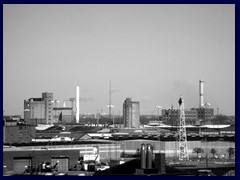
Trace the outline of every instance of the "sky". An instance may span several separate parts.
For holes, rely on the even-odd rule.
[[[157,114],[156,106],[158,105],[165,109],[173,108],[178,108],[178,98],[183,95],[186,109],[199,106],[199,80],[204,79],[204,102],[209,102],[214,110],[219,109],[219,113],[227,115],[235,115],[235,5],[228,4],[222,5],[165,5],[161,4],[147,5],[128,4],[124,5],[65,5],[25,5],[3,4],[3,105],[4,115],[23,115],[23,105],[25,99],[41,97],[42,92],[52,92],[55,99],[61,102],[57,105],[61,107],[64,100],[74,97],[76,86],[80,86],[80,114],[95,113],[99,111],[108,113],[109,95],[109,85],[111,80],[113,114],[122,114],[123,101],[128,97],[140,102],[140,114]]]

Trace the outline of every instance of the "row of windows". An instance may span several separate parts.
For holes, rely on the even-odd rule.
[[[25,127],[20,126],[19,129],[19,130],[28,129],[30,128],[27,126],[23,126]]]

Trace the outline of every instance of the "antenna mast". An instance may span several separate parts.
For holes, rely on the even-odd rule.
[[[189,158],[188,154],[187,141],[186,130],[185,121],[184,104],[184,100],[182,94],[178,102],[179,104],[180,121],[179,128],[179,150],[178,154],[179,156],[179,160],[185,160],[183,159],[188,160]]]

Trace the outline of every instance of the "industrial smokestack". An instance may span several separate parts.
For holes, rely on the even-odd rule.
[[[79,99],[80,101],[79,96],[79,86],[76,86],[76,123],[79,123]]]
[[[199,80],[199,106],[200,108],[204,106],[204,92],[203,88],[205,88],[203,86],[204,80]]]

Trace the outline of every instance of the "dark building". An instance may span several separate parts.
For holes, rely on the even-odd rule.
[[[9,124],[9,122],[6,122],[6,124],[3,129],[4,131],[4,135],[3,142],[8,144],[19,143],[27,143],[31,142],[32,138],[35,138],[36,136],[36,130],[34,125],[20,124],[19,123],[13,124],[14,123]]]
[[[193,108],[190,110],[196,110],[197,112],[197,116],[198,120],[206,122],[214,118],[214,109],[212,108],[205,108],[201,107],[203,108]]]
[[[162,112],[162,120],[165,124],[172,125],[179,125],[179,119],[180,115],[179,113],[179,109],[163,109]],[[195,110],[184,110],[185,115],[185,119],[186,125],[195,125],[197,121],[197,111]]]
[[[198,125],[201,121],[201,124],[205,124],[210,120],[214,118],[214,109],[212,108],[205,108],[201,107],[203,108],[192,108],[189,110],[184,110],[185,114],[185,119],[186,125]],[[167,124],[170,125],[178,125],[179,121],[179,109],[163,109],[162,112],[162,121]]]

